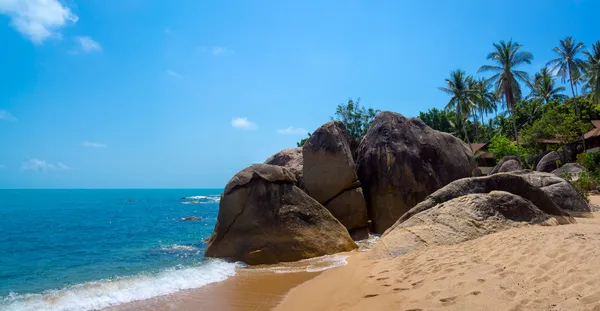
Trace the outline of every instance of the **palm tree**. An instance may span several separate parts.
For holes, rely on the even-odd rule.
[[[584,53],[587,57],[585,65],[586,70],[583,76],[585,83],[584,88],[589,91],[591,95],[595,100],[596,104],[600,104],[600,41],[598,41],[592,45],[592,52],[585,51]]]
[[[476,107],[480,114],[481,120],[481,125],[485,124],[484,118],[484,114],[488,114],[493,112],[497,110],[496,103],[497,98],[494,93],[490,91],[490,85],[487,80],[482,78],[483,79],[478,80],[475,86],[476,96]]]
[[[446,85],[445,87],[439,87],[440,90],[452,96],[445,108],[447,110],[455,109],[458,120],[462,120],[465,117],[470,115],[473,105],[474,91],[468,88],[471,77],[466,75],[464,71],[458,69],[450,72],[450,78],[445,79]],[[464,133],[466,141],[470,146],[470,141],[466,129],[465,122],[459,122]]]
[[[531,91],[527,98],[538,101],[542,101],[547,104],[550,101],[556,99],[562,99],[566,98],[566,95],[560,93],[565,91],[565,87],[561,86],[556,86],[555,81],[549,71],[547,67],[544,67],[540,72],[535,74],[534,78],[528,82],[528,86],[530,87]]]
[[[576,79],[580,76],[580,72],[584,65],[583,60],[577,58],[577,54],[585,48],[584,42],[577,42],[570,36],[560,41],[560,45],[553,48],[553,51],[560,55],[558,58],[550,60],[545,66],[551,66],[551,71],[555,73],[562,78],[562,82],[569,80],[574,100],[574,105],[578,119],[581,120],[578,104],[576,97],[575,84],[576,86],[577,81]]]
[[[517,80],[525,82],[529,80],[527,73],[522,71],[514,69],[523,63],[530,64],[534,56],[530,52],[519,50],[523,46],[511,40],[507,42],[501,41],[493,46],[496,50],[487,55],[487,59],[494,61],[497,65],[485,65],[480,68],[478,72],[491,72],[495,74],[489,78],[489,82],[494,82],[498,93],[503,93],[506,105],[511,114],[519,158],[520,160],[520,147],[517,128],[514,116],[514,109],[517,101],[521,96],[521,89]]]

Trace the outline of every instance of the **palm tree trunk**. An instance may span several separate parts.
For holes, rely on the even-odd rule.
[[[513,124],[514,131],[517,148],[518,156],[519,161],[521,161],[520,154],[520,146],[519,141],[517,128],[515,119],[513,111],[513,109],[511,109],[511,116]]]
[[[516,143],[517,147],[518,157],[519,162],[521,162],[520,153],[520,146],[518,138],[518,134],[516,122],[514,115],[514,101],[512,92],[509,87],[509,86],[506,82],[504,83],[503,83],[507,108],[508,108],[511,115],[511,119],[512,119],[515,138]]]
[[[577,100],[577,95],[576,97],[575,90],[573,80],[573,78],[571,74],[571,66],[569,63],[568,67],[569,73],[569,78],[570,86],[572,90],[573,98],[576,114],[578,118],[578,121],[581,121],[581,118]],[[586,152],[586,147],[584,133],[580,133],[583,146],[583,151]]]
[[[477,117],[475,111],[473,111],[473,116],[475,131],[475,135],[474,140],[475,142],[479,139],[478,130],[478,126],[479,128]]]
[[[483,127],[484,122],[483,111],[483,110],[484,109],[480,109],[480,114],[482,123],[481,123]],[[482,141],[483,143],[483,140]]]

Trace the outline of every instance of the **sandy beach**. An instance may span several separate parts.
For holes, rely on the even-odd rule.
[[[577,218],[577,224],[558,226],[526,226],[505,231],[455,245],[430,247],[390,259],[378,259],[368,252],[348,252],[347,265],[320,272],[277,273],[263,270],[243,269],[235,276],[225,281],[200,288],[108,309],[112,311],[123,310],[272,310],[283,311],[306,310],[550,310],[600,310],[600,213],[594,213],[595,218]],[[590,203],[600,203],[600,196],[593,196]]]

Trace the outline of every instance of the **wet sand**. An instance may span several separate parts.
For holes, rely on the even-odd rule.
[[[145,310],[161,311],[166,310],[190,310],[249,311],[270,310],[278,304],[290,289],[319,275],[321,272],[276,273],[267,271],[242,270],[234,276],[224,281],[207,285],[198,289],[183,291],[173,294],[130,303],[111,308],[103,309],[107,311],[122,311]]]

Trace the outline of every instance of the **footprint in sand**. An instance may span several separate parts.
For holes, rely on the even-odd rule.
[[[376,281],[380,281],[389,279],[389,277],[384,277],[380,278],[377,278]]]
[[[364,298],[370,298],[378,296],[380,294],[367,294],[369,295],[365,295]]]
[[[385,273],[390,271],[388,270],[384,270],[378,273],[379,274]]]
[[[480,294],[482,292],[480,291],[474,291],[467,294],[470,295],[476,296]]]
[[[409,290],[409,288],[394,288],[393,291],[397,292]]]
[[[406,309],[408,310],[404,310],[407,311],[423,311],[423,309]]]
[[[412,288],[417,288],[422,286],[424,281],[425,280],[420,280],[422,281],[418,281],[411,284],[414,287]]]
[[[477,279],[478,282],[483,283],[487,281],[484,279]]]
[[[448,297],[440,299],[438,300],[443,303],[441,304],[445,306],[451,305],[456,303],[456,301],[455,300],[459,297],[455,296],[451,296],[453,297]]]

